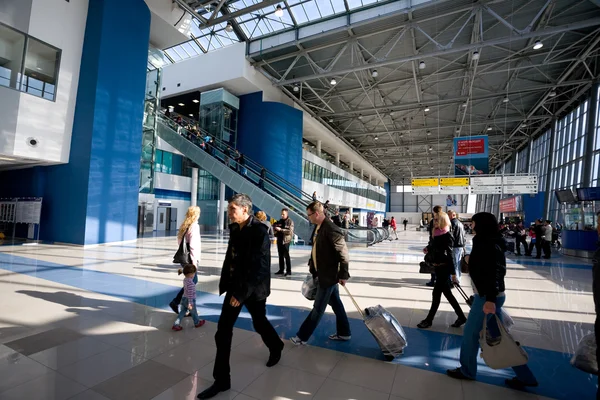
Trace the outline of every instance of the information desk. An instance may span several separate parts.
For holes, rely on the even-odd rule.
[[[562,230],[561,234],[562,242],[562,253],[565,255],[589,258],[591,258],[596,250],[598,239],[598,233],[594,230]]]

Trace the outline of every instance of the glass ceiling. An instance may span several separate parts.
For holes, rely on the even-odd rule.
[[[193,17],[190,33],[191,40],[164,50],[172,62],[177,62],[242,41],[259,38],[263,36],[294,28],[323,19],[339,15],[380,2],[386,2],[390,0],[346,0],[348,8],[347,9],[344,0],[282,0],[281,5],[284,14],[279,18],[276,14],[276,5],[269,6],[238,17],[234,19],[245,37],[238,37],[235,31],[227,32],[227,22],[201,29],[201,23]],[[226,6],[229,14],[262,2],[262,0],[237,0],[229,2]],[[196,10],[199,15],[209,19],[213,12],[209,9],[201,8]],[[224,16],[220,10],[215,18]]]

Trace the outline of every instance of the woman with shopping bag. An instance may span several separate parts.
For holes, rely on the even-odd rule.
[[[502,308],[506,300],[504,277],[506,273],[505,244],[499,233],[497,220],[493,214],[483,212],[475,214],[472,218],[472,226],[474,233],[472,252],[467,260],[471,279],[474,285],[475,292],[472,306],[464,330],[460,356],[461,367],[446,372],[451,377],[456,379],[475,380],[477,372],[477,358],[480,346],[480,338],[484,343],[486,339],[485,325],[489,326],[490,336],[504,340],[504,345],[511,344],[515,353],[521,348],[514,348],[517,344],[512,339],[495,316],[500,317]],[[527,354],[523,356],[512,358],[509,363],[503,366],[511,366],[517,377],[504,381],[509,386],[516,389],[538,386],[538,382],[527,365]],[[489,353],[486,357],[486,362],[490,362]],[[495,360],[502,364],[501,360]]]

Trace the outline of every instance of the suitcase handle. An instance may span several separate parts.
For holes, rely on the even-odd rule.
[[[347,294],[348,294],[357,310],[361,315],[364,320],[365,315],[362,309],[361,309],[356,301],[349,291],[346,285],[342,285],[344,288]]]
[[[469,298],[464,291],[460,285],[461,284],[455,283],[454,284],[457,289],[457,290],[463,298],[468,305],[470,305],[469,302]]]

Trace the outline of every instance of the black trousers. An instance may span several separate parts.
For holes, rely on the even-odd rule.
[[[433,321],[439,307],[441,300],[441,295],[443,294],[451,305],[459,318],[466,320],[465,314],[463,312],[458,302],[452,293],[450,285],[448,279],[437,279],[433,288],[432,295],[432,303],[428,314],[425,320]]]
[[[528,246],[526,240],[524,236],[516,236],[516,240],[515,245],[516,249],[515,249],[517,254],[521,254],[520,245],[523,244],[524,252],[526,255],[528,252]]]
[[[542,252],[542,243],[543,239],[536,239],[535,245],[536,253],[536,258],[541,258]]]
[[[267,348],[271,351],[282,349],[284,345],[274,328],[268,320],[266,316],[266,300],[259,301],[250,299],[247,300],[241,305],[237,307],[230,306],[231,295],[228,293],[225,297],[215,336],[215,340],[217,349],[215,362],[213,372],[213,377],[217,385],[224,385],[230,383],[230,366],[229,364],[234,325],[244,305],[251,316],[254,329],[261,337]]]
[[[550,258],[551,256],[551,241],[547,240],[543,239],[545,240],[542,240],[542,246],[543,252],[545,257]]]
[[[283,272],[285,267],[287,273],[291,273],[291,261],[290,257],[289,252],[290,243],[285,244],[278,242],[277,246],[279,257],[279,272]],[[284,263],[285,260],[285,265]]]

